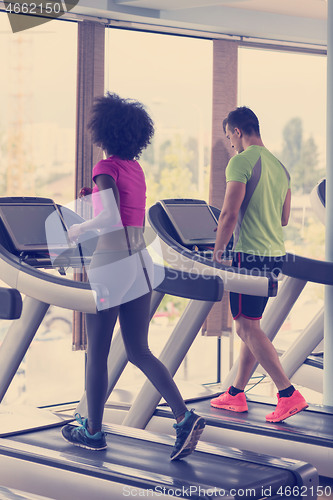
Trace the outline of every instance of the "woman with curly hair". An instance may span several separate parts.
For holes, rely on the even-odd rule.
[[[177,422],[174,426],[178,435],[171,454],[171,460],[184,458],[194,450],[205,424],[203,418],[188,410],[168,370],[151,352],[148,345],[149,318],[153,276],[153,265],[143,240],[146,194],[145,176],[137,159],[150,142],[154,133],[154,125],[143,105],[136,101],[122,98],[115,94],[109,93],[95,102],[89,127],[92,133],[93,142],[105,151],[107,158],[97,163],[93,168],[92,177],[95,184],[92,195],[94,218],[70,228],[69,237],[75,241],[83,232],[98,228],[100,236],[88,272],[88,277],[92,288],[106,290],[103,296],[99,295],[96,314],[86,314],[87,340],[86,392],[88,409],[87,419],[77,415],[80,427],[68,425],[62,428],[63,437],[72,444],[93,450],[102,450],[106,448],[106,437],[102,429],[102,421],[107,390],[107,360],[114,328],[118,316],[128,360],[141,369],[171,407]]]

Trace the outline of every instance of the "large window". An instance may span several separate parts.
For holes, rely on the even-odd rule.
[[[2,74],[0,100],[0,171],[0,196],[36,196],[49,197],[62,204],[72,201],[74,194],[77,48],[77,23],[61,21],[53,21],[41,26],[18,33],[13,34],[6,13],[0,13],[1,50],[0,63]],[[78,398],[83,391],[84,352],[71,352],[72,311],[51,307],[36,336],[5,398],[5,402],[26,403],[40,405]],[[8,330],[9,322],[0,321],[0,343]]]
[[[156,131],[153,141],[141,158],[147,181],[147,208],[161,198],[179,197],[208,199],[208,182],[210,169],[212,81],[212,42],[207,40],[106,28],[106,90],[143,102],[154,119]],[[72,201],[74,190],[76,81],[77,67],[77,24],[65,21],[53,21],[39,27],[15,34],[11,32],[6,13],[0,15],[2,83],[0,125],[1,169],[0,196],[40,196],[53,198],[57,203],[66,204]],[[311,257],[324,258],[324,229],[317,220],[309,205],[309,192],[325,171],[325,100],[326,62],[324,57],[240,48],[239,53],[239,105],[249,105],[259,116],[264,143],[286,166],[292,174],[293,201],[291,222],[286,230],[287,250]],[[6,397],[7,402],[20,402],[40,405],[77,399],[83,391],[84,377],[84,351],[71,352],[72,311],[51,307]],[[214,381],[215,340],[198,337],[195,348],[198,352],[189,358],[178,375],[201,383]],[[285,326],[289,342],[305,325],[322,303],[322,287],[307,287]],[[184,300],[166,297],[154,321],[160,337],[152,336],[152,348],[157,355],[184,306]],[[132,367],[129,373],[129,386],[141,381],[136,369]],[[0,343],[8,328],[8,322],[0,321]],[[206,365],[194,363],[204,349]]]

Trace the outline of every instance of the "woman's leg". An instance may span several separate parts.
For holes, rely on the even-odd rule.
[[[161,394],[171,408],[177,421],[181,420],[187,410],[187,408],[175,383],[168,370],[151,352],[148,345],[149,316],[150,310],[151,292],[136,299],[121,305],[119,316],[122,334],[127,353],[128,359],[142,371]]]
[[[86,314],[87,338],[88,342],[87,353],[86,380],[86,391],[88,411],[88,429],[91,435],[101,430],[108,381],[107,376],[107,362],[112,336],[119,310],[119,306],[101,311],[96,314]]]
[[[131,259],[124,257],[124,252],[95,252],[88,271],[88,277],[92,288],[97,284],[100,288],[102,284],[109,294],[103,298],[103,302],[97,302],[98,313],[94,314],[86,314],[87,337],[88,341],[86,375],[86,390],[88,410],[88,426],[91,431],[97,432],[101,430],[108,381],[107,366],[107,361],[113,332],[119,311],[119,306],[125,293],[129,290],[134,280],[136,265]],[[95,291],[99,292],[98,286]]]

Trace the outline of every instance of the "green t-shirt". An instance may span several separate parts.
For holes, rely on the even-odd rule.
[[[290,177],[288,172],[278,159],[271,154],[265,147],[252,145],[244,151],[230,159],[226,171],[226,181],[238,181],[246,184],[246,193],[240,209],[234,236],[234,251],[263,256],[280,256],[285,254],[285,250],[281,220],[283,206],[290,183]]]

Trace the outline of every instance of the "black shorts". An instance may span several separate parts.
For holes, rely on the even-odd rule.
[[[256,320],[261,319],[269,297],[255,296],[230,292],[230,305],[233,318],[236,319],[241,316],[249,319]],[[242,253],[234,253],[232,266],[239,268],[244,268],[249,270],[253,270],[271,272],[278,275],[282,268],[284,256],[274,257],[265,257]]]

